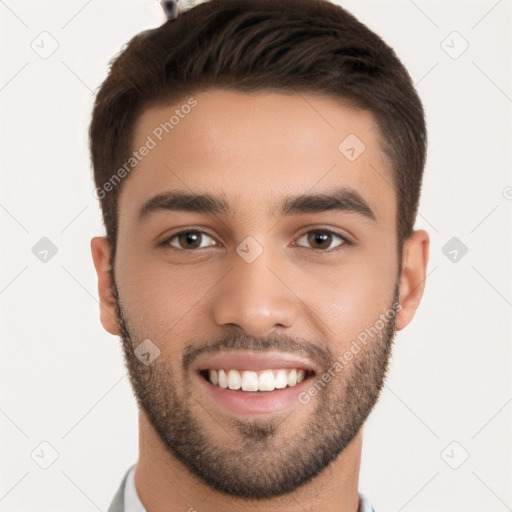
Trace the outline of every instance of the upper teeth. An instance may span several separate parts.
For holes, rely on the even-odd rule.
[[[306,372],[302,369],[284,369],[256,371],[248,370],[237,370],[233,369],[227,370],[221,369],[219,370],[208,370],[209,381],[213,384],[225,389],[251,391],[271,391],[284,388],[288,386],[292,387],[304,380]]]

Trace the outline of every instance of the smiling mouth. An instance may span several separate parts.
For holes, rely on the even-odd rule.
[[[276,368],[278,369],[252,370],[226,369],[210,369],[200,370],[199,373],[204,379],[214,386],[224,389],[248,393],[264,393],[286,388],[291,388],[314,376],[314,371],[301,368]]]

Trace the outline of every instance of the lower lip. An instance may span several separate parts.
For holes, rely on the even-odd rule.
[[[225,389],[212,384],[202,376],[197,375],[207,393],[218,403],[230,411],[240,414],[268,414],[276,412],[284,411],[299,403],[299,395],[310,385],[311,377],[307,378],[300,383],[292,387],[288,387],[281,389],[277,389],[271,392],[245,392],[241,390],[235,390]]]

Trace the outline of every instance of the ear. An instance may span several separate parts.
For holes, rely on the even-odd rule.
[[[106,237],[93,237],[90,244],[92,256],[98,279],[98,292],[100,304],[100,320],[105,330],[114,335],[120,335],[115,300],[112,290],[113,277],[112,270],[110,263],[111,245]]]
[[[402,269],[400,277],[399,292],[401,308],[396,317],[396,329],[400,330],[406,327],[412,319],[418,307],[424,292],[426,276],[426,270],[429,257],[429,249],[430,241],[428,233],[424,230],[416,230],[408,237],[404,243],[402,253]]]

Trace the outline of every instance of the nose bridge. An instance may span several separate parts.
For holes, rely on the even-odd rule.
[[[279,262],[276,253],[270,249],[264,249],[254,240],[249,237],[237,246],[237,252],[233,254],[233,262],[232,269],[220,284],[217,293],[217,299],[214,306],[214,318],[216,323],[221,326],[229,324],[237,325],[253,336],[266,336],[275,326],[288,327],[294,324],[297,314],[298,300],[282,281],[286,282],[285,276],[281,277],[278,269],[283,267]]]

